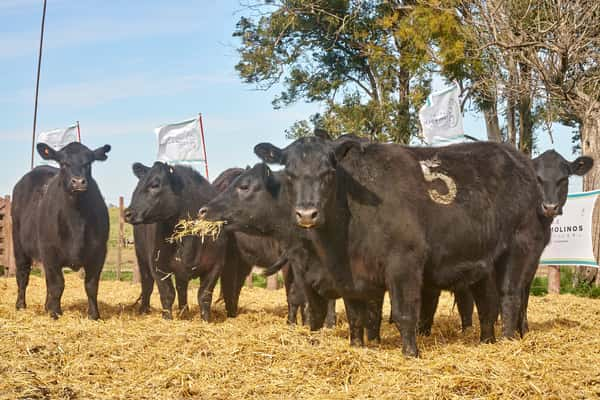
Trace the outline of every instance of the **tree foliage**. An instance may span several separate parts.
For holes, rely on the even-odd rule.
[[[242,40],[239,48],[240,60],[235,67],[244,81],[264,89],[282,82],[284,89],[273,101],[274,108],[283,107],[298,101],[317,102],[325,106],[322,114],[311,116],[311,122],[301,120],[290,129],[289,134],[293,136],[309,132],[311,123],[321,126],[335,134],[348,133],[371,136],[376,140],[406,143],[418,132],[417,111],[429,93],[431,84],[431,74],[437,64],[459,66],[464,55],[464,47],[456,14],[450,8],[432,7],[419,1],[349,0],[280,0],[245,4],[248,15],[239,20],[234,35]]]

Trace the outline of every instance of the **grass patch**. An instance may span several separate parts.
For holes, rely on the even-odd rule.
[[[547,294],[548,294],[548,281],[547,277],[535,277],[532,283],[530,291],[530,294],[534,296],[543,296]]]

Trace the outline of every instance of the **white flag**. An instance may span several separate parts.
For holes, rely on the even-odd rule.
[[[462,113],[460,108],[459,91],[458,85],[455,85],[442,91],[430,94],[425,104],[419,111],[419,117],[425,139],[430,144],[447,144],[458,141],[462,141],[464,138]]]
[[[201,134],[198,117],[187,121],[162,126],[155,129],[158,141],[158,149],[157,160],[165,162],[204,162],[202,148]]]
[[[550,265],[572,265],[599,266],[594,255],[592,237],[592,218],[595,204],[600,190],[569,194],[566,202],[563,208],[563,215],[554,218],[551,228],[551,238],[549,243],[542,254],[539,264]]]
[[[55,150],[59,150],[66,146],[69,143],[78,141],[77,124],[66,128],[56,129],[44,132],[39,133],[37,141],[39,143],[45,143],[51,147]]]

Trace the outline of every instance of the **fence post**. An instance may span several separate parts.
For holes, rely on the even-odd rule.
[[[279,288],[278,277],[279,274],[275,274],[268,277],[267,278],[267,289],[272,290],[276,290]]]
[[[247,277],[246,276],[245,282],[245,286],[251,288],[253,287],[253,274],[252,269]]]
[[[118,238],[117,255],[116,278],[117,281],[120,281],[121,277],[122,250],[124,239],[124,227],[123,223],[124,219],[124,201],[123,196],[119,196],[119,225]]]
[[[548,268],[548,292],[552,294],[560,294],[560,266],[556,265],[549,265]]]

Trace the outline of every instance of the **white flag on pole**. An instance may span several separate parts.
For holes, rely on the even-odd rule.
[[[39,143],[45,143],[51,147],[55,150],[59,150],[66,146],[69,143],[78,141],[77,125],[73,125],[66,128],[61,128],[39,133],[37,141]]]
[[[599,267],[594,255],[592,237],[592,218],[595,204],[600,190],[569,194],[563,209],[563,214],[554,218],[551,227],[551,239],[542,254],[539,264],[546,265],[581,265]]]
[[[155,129],[158,142],[158,149],[157,160],[165,162],[204,162],[202,149],[201,134],[198,117],[186,121],[162,126]]]
[[[425,104],[419,111],[419,117],[425,139],[430,144],[448,144],[464,140],[463,123],[459,97],[460,89],[456,84],[451,87],[438,92],[430,94]]]

